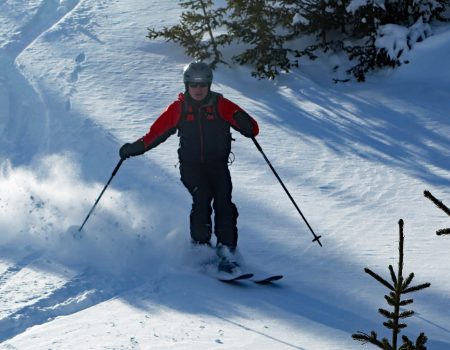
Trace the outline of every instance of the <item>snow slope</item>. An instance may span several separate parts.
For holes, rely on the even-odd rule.
[[[231,168],[234,184],[234,199],[239,209],[239,256],[251,270],[285,274],[285,280],[268,288],[247,284],[237,287],[219,283],[198,270],[211,253],[190,248],[188,233],[189,196],[179,180],[175,136],[145,155],[125,161],[83,231],[81,239],[72,238],[118,162],[119,145],[144,135],[151,123],[182,89],[181,73],[188,59],[175,44],[147,41],[145,28],[175,23],[180,11],[175,3],[158,0],[46,0],[22,1],[2,0],[0,8],[0,349],[357,349],[361,346],[350,338],[353,332],[375,330],[386,336],[376,309],[384,305],[384,289],[362,271],[366,266],[388,278],[387,264],[397,264],[398,219],[405,219],[406,249],[405,272],[415,272],[415,283],[431,282],[432,287],[413,296],[416,315],[408,321],[407,335],[413,338],[423,330],[429,338],[429,349],[450,349],[450,285],[448,262],[449,238],[435,236],[435,230],[449,226],[447,217],[422,196],[425,188],[450,205],[450,100],[449,83],[450,27],[435,27],[435,34],[410,52],[411,63],[396,70],[372,75],[365,84],[334,85],[327,74],[329,67],[326,62],[303,63],[302,70],[272,82],[254,80],[246,67],[219,67],[212,87],[242,106],[261,123],[259,141],[316,232],[322,235],[323,249],[311,241],[312,237],[251,141],[237,135],[233,148],[236,159]]]

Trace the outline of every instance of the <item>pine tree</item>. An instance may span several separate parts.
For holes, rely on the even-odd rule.
[[[240,64],[249,64],[254,67],[253,76],[272,79],[278,75],[280,69],[289,72],[292,66],[297,66],[296,62],[292,63],[288,57],[288,49],[284,46],[286,39],[286,34],[278,34],[286,25],[292,21],[291,13],[282,5],[280,1],[270,0],[227,0],[228,6],[230,13],[229,19],[226,23],[230,35],[237,43],[241,42],[250,46],[241,53],[234,56],[233,59]]]
[[[441,21],[449,21],[448,14],[445,18],[445,12],[449,9],[450,5],[449,0],[403,0],[404,4],[404,11],[405,17],[409,15],[409,25],[411,25],[417,21],[421,17],[426,24],[434,20]]]
[[[179,0],[180,7],[190,10],[182,11],[180,23],[172,27],[165,27],[159,31],[153,28],[149,28],[147,37],[150,39],[155,39],[159,37],[178,43],[184,48],[187,55],[193,58],[201,61],[206,60],[211,60],[211,65],[213,68],[220,62],[224,63],[219,47],[229,43],[229,38],[227,34],[214,35],[214,30],[223,26],[223,18],[226,12],[226,8],[219,8],[213,9],[214,4],[212,0]]]
[[[186,10],[182,12],[179,24],[159,30],[148,28],[148,39],[161,37],[179,44],[184,48],[187,55],[198,60],[209,61],[213,68],[220,62],[225,63],[220,49],[233,42],[238,44],[237,49],[244,48],[231,59],[240,64],[247,64],[253,67],[252,75],[256,77],[274,79],[281,71],[288,72],[294,67],[298,67],[298,58],[305,55],[312,59],[316,58],[319,51],[345,51],[350,61],[355,62],[346,72],[356,77],[357,81],[364,81],[368,71],[386,67],[396,67],[405,61],[400,60],[401,50],[377,46],[377,40],[384,35],[380,27],[389,24],[397,24],[411,29],[407,39],[407,50],[411,49],[414,43],[425,39],[430,33],[429,27],[423,25],[433,20],[450,21],[450,0],[227,0],[227,7],[214,6],[214,0],[179,0],[179,5]],[[298,39],[305,36],[316,38],[308,47],[298,47]]]
[[[389,66],[394,67],[398,65],[398,61],[390,59],[385,50],[378,50],[375,44],[377,37],[377,32],[379,27],[382,22],[385,11],[384,3],[379,0],[367,0],[363,5],[359,4],[356,6],[354,2],[350,3],[347,9],[349,16],[349,37],[351,44],[343,47],[344,51],[346,51],[350,61],[356,60],[357,63],[351,68],[346,71],[356,77],[357,81],[361,82],[365,81],[365,76],[368,71],[385,66]]]
[[[320,46],[325,47],[333,38],[331,37],[335,31],[345,33],[347,29],[346,23],[347,19],[347,14],[346,7],[349,1],[350,0],[293,0],[291,1],[285,1],[287,4],[292,5],[289,9],[295,13],[293,27],[294,33],[300,33],[303,35],[314,34]]]
[[[351,15],[348,22],[351,29],[351,34],[348,38],[353,43],[343,48],[347,53],[350,60],[356,60],[357,63],[350,69],[347,72],[354,75],[358,81],[365,81],[365,76],[368,71],[386,67],[390,67],[394,68],[402,64],[400,57],[402,52],[401,50],[396,57],[391,57],[386,49],[377,47],[376,43],[377,39],[381,34],[380,27],[387,24],[396,24],[409,28],[412,32],[408,34],[407,45],[409,50],[416,42],[424,40],[429,35],[428,30],[418,30],[410,27],[416,24],[428,23],[432,20],[448,21],[444,14],[449,7],[449,0],[367,0],[364,2],[354,1],[348,5],[347,10]]]
[[[442,201],[439,200],[435,197],[429,191],[425,190],[424,192],[424,196],[432,201],[436,206],[442,210],[449,216],[450,216],[450,209],[446,206],[444,205]],[[437,231],[436,234],[439,235],[445,235],[450,234],[450,228],[445,228],[447,229],[442,229]]]
[[[426,283],[411,287],[410,285],[414,277],[414,273],[411,273],[408,277],[404,278],[403,273],[404,249],[404,236],[403,229],[404,223],[401,219],[399,222],[399,254],[398,269],[396,274],[392,265],[389,265],[389,270],[392,282],[390,282],[366,267],[365,272],[371,276],[389,290],[389,295],[385,295],[386,302],[395,309],[393,311],[389,311],[380,307],[379,313],[388,320],[382,324],[392,332],[391,343],[387,338],[379,339],[377,333],[373,331],[369,334],[359,332],[352,335],[353,339],[365,343],[370,343],[381,349],[388,350],[426,350],[425,344],[428,338],[421,332],[414,344],[406,335],[402,337],[403,343],[398,349],[398,336],[402,329],[407,327],[403,320],[414,315],[414,311],[410,310],[401,310],[401,307],[412,304],[414,300],[410,299],[402,300],[402,295],[418,291],[429,287],[431,283]]]

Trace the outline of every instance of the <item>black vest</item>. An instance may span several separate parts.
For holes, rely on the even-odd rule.
[[[180,138],[180,145],[178,151],[180,162],[201,162],[222,161],[227,162],[231,149],[231,141],[230,124],[220,116],[217,105],[218,99],[222,98],[222,95],[211,91],[206,99],[197,105],[187,94],[185,100],[182,104],[182,110],[178,127],[178,134]]]

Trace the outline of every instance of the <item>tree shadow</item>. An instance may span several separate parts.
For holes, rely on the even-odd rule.
[[[241,89],[245,82],[237,73],[229,74],[225,68],[220,74],[220,83],[235,90],[255,103],[254,113],[256,118],[302,139],[311,138],[317,139],[338,154],[352,154],[375,163],[379,163],[398,168],[403,172],[432,184],[450,186],[450,140],[448,136],[450,132],[450,107],[445,111],[443,100],[450,101],[450,92],[445,97],[442,90],[431,88],[423,92],[423,86],[413,86],[407,91],[401,91],[405,87],[387,86],[384,93],[376,100],[369,100],[369,96],[375,95],[370,87],[355,85],[347,87],[340,85],[325,87],[320,87],[306,77],[299,77],[290,81],[289,87],[285,86],[282,78],[279,83],[261,82],[262,88],[257,91],[250,89]],[[380,91],[377,86],[374,91]]]

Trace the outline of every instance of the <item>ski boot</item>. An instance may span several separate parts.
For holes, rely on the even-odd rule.
[[[234,253],[235,249],[229,247],[219,243],[216,248],[216,253],[219,258],[219,262],[218,267],[219,272],[224,272],[230,274],[235,274],[240,273],[240,266],[236,261]]]

